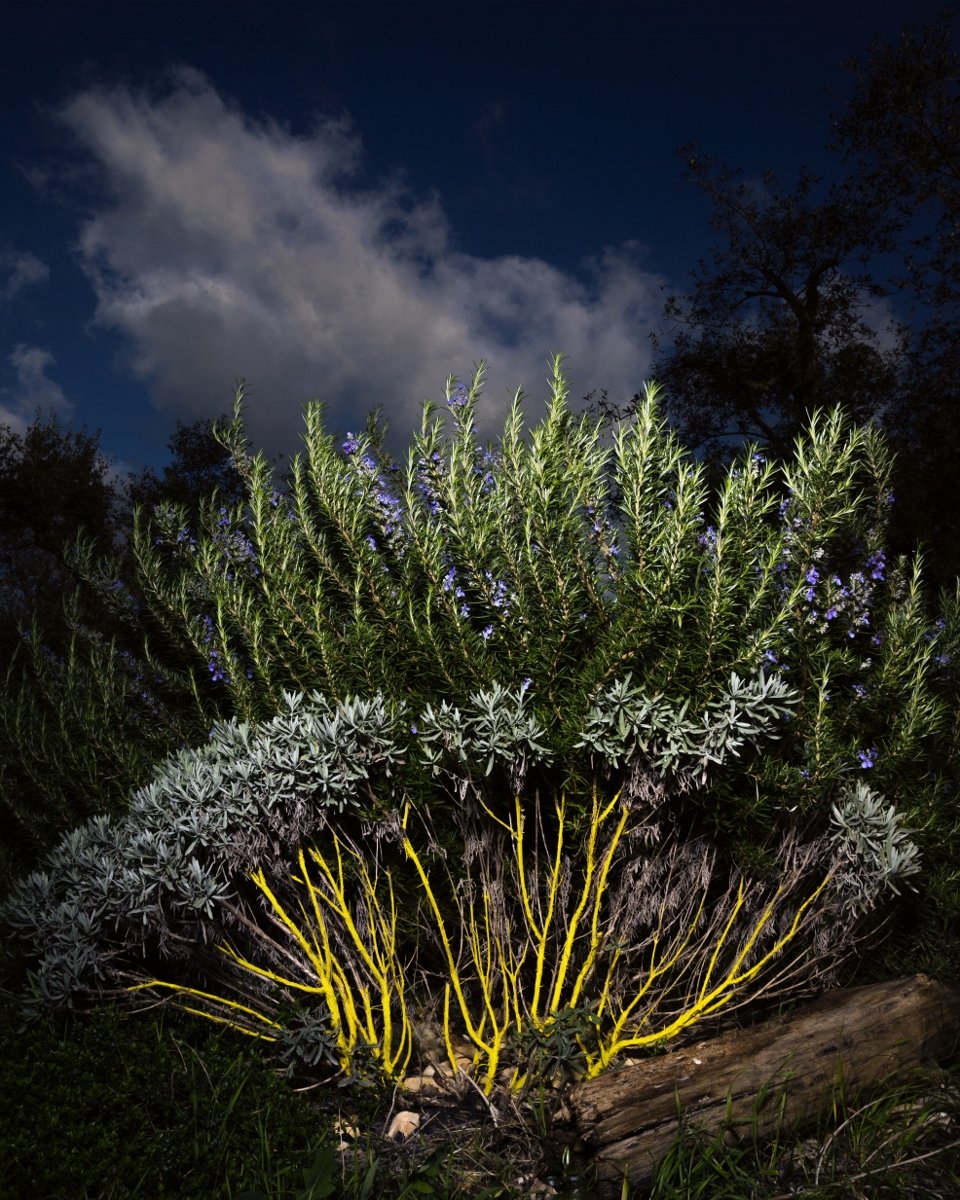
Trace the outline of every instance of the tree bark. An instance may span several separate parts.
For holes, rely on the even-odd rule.
[[[620,1197],[624,1174],[634,1186],[647,1182],[676,1137],[680,1112],[685,1121],[719,1133],[756,1125],[759,1136],[771,1134],[780,1126],[797,1129],[814,1120],[830,1103],[834,1087],[842,1081],[846,1096],[891,1079],[899,1081],[912,1070],[947,1060],[960,1042],[960,990],[919,976],[828,993],[791,1014],[678,1049],[663,1056],[639,1060],[571,1088],[566,1097],[571,1135],[596,1168],[599,1197]]]

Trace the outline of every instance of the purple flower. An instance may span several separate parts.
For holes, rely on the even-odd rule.
[[[348,433],[346,439],[342,444],[342,449],[345,454],[349,455],[355,452],[358,444],[355,437],[352,433]]]
[[[495,580],[489,571],[484,571],[485,577],[492,587],[491,603],[493,607],[498,609],[503,608],[506,614],[509,612],[508,595],[508,587],[505,580]]]
[[[865,564],[866,569],[870,571],[870,576],[873,580],[884,581],[886,565],[884,550],[879,550],[869,556]]]
[[[872,747],[866,750],[857,750],[857,757],[863,770],[872,768],[875,764],[878,752],[876,747]]]
[[[489,639],[493,632],[493,625],[487,625],[481,632],[481,636],[485,641]]]
[[[465,407],[468,402],[468,395],[465,387],[460,383],[447,400],[448,406],[452,409],[461,408]]]
[[[461,586],[454,586],[456,573],[455,568],[451,566],[443,580],[443,590],[449,592],[452,588],[455,598],[462,599],[465,594]]]
[[[226,682],[227,676],[224,668],[220,661],[220,657],[219,652],[215,649],[209,650],[208,668],[213,682]]]

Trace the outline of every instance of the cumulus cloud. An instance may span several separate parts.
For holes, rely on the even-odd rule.
[[[18,343],[7,360],[14,379],[13,385],[0,388],[0,423],[8,426],[16,433],[22,435],[33,421],[39,409],[46,416],[51,413],[61,419],[69,418],[72,406],[59,384],[48,376],[47,371],[55,362],[54,355],[42,348]]]
[[[448,373],[469,377],[478,358],[489,363],[483,430],[493,436],[513,389],[520,385],[540,402],[551,350],[567,354],[577,396],[601,386],[624,399],[639,388],[649,361],[646,334],[660,316],[659,279],[641,270],[639,245],[600,249],[577,276],[524,255],[477,258],[456,245],[438,196],[412,196],[396,178],[360,184],[363,150],[358,133],[346,119],[319,119],[306,134],[297,134],[267,118],[252,118],[220,96],[207,79],[191,69],[179,69],[162,95],[99,88],[77,95],[62,116],[102,172],[103,201],[80,229],[79,256],[96,292],[98,323],[125,335],[129,367],[149,388],[156,406],[187,421],[226,409],[232,380],[243,375],[251,386],[248,415],[251,436],[269,451],[297,446],[303,401],[315,396],[327,402],[330,424],[352,429],[379,402],[404,445],[426,395],[439,399]]]
[[[46,282],[49,277],[49,269],[44,263],[29,252],[14,253],[10,252],[0,253],[0,279],[6,277],[0,289],[0,303],[9,302],[23,290],[30,285]]]

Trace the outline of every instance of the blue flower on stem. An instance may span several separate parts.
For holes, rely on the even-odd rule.
[[[460,599],[464,598],[465,594],[463,590],[459,585],[455,585],[456,571],[455,567],[451,566],[443,580],[443,589],[447,592],[453,591],[455,598]]]
[[[879,581],[883,581],[885,577],[886,564],[884,551],[882,549],[875,552],[868,557],[865,565],[867,570],[869,570],[871,579]]]
[[[698,538],[699,543],[708,553],[711,559],[716,560],[716,549],[718,539],[716,529],[712,526],[708,526],[704,532]]]
[[[228,677],[224,668],[220,660],[220,653],[215,649],[211,649],[209,653],[208,668],[213,682],[226,682]]]
[[[862,769],[871,769],[875,764],[878,752],[876,747],[872,747],[866,750],[857,750],[857,757]]]

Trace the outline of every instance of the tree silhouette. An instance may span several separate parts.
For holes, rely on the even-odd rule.
[[[792,191],[784,189],[771,171],[755,182],[738,180],[735,172],[684,148],[689,177],[713,203],[711,226],[721,237],[710,262],[699,261],[691,295],[669,295],[664,309],[675,330],[669,351],[662,338],[654,342],[661,354],[652,371],[664,388],[685,440],[714,455],[748,440],[762,443],[778,456],[789,454],[795,438],[815,409],[841,402],[858,421],[874,416],[895,387],[900,358],[868,325],[865,314],[884,290],[866,272],[866,256],[882,239],[887,218],[878,204],[866,212],[849,186],[822,187],[822,180],[805,171]]]
[[[40,413],[22,436],[7,426],[0,426],[0,641],[6,658],[16,640],[18,627],[36,617],[53,638],[62,622],[63,594],[78,582],[65,548],[82,532],[90,539],[98,552],[106,554],[118,548],[123,520],[118,495],[110,477],[110,464],[99,449],[99,433],[76,432],[62,426],[55,415],[44,417]]]
[[[841,405],[858,421],[879,420],[896,452],[890,549],[901,552],[924,549],[930,585],[952,587],[960,573],[960,384],[960,57],[951,49],[951,18],[946,14],[937,24],[918,30],[907,28],[896,45],[874,44],[865,60],[848,63],[856,84],[851,98],[833,124],[831,145],[840,159],[838,178],[829,184],[804,170],[790,189],[770,171],[753,181],[686,146],[687,177],[712,201],[711,226],[720,237],[710,256],[693,270],[691,292],[668,296],[664,310],[673,330],[653,340],[658,356],[652,369],[684,440],[713,462],[725,461],[743,441],[756,441],[784,457],[814,409]]]

